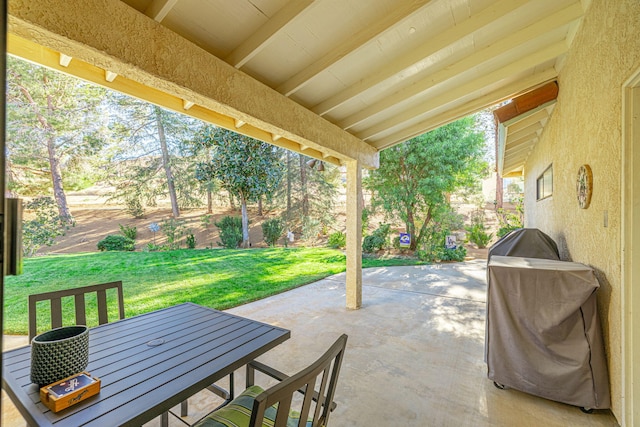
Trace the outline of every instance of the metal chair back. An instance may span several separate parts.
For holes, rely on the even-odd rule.
[[[347,335],[343,334],[316,362],[294,375],[285,379],[257,396],[254,402],[250,423],[250,427],[258,427],[262,426],[264,416],[267,409],[277,404],[277,410],[274,427],[286,427],[292,404],[293,396],[297,391],[305,395],[299,409],[298,427],[308,426],[307,422],[312,420],[312,427],[325,427],[328,423],[330,414],[336,405],[333,400],[347,341]],[[262,367],[270,368],[257,362],[252,362],[247,368],[247,385],[251,386],[254,379],[254,363],[258,363],[260,367],[255,368],[263,372]],[[313,402],[315,402],[315,408],[311,411]]]
[[[97,297],[98,323],[103,324],[108,323],[107,290],[115,288],[117,292],[118,309],[119,319],[124,319],[124,311],[123,290],[121,281],[113,282],[83,287],[71,289],[34,294],[29,296],[28,308],[29,320],[29,342],[37,335],[37,314],[36,307],[38,301],[50,300],[51,316],[51,328],[63,327],[62,310],[62,298],[73,296],[75,307],[75,320],[77,325],[86,325],[86,316],[85,295],[95,292]]]

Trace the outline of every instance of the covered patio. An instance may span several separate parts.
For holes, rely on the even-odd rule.
[[[596,411],[592,414],[585,414],[575,407],[539,398],[513,390],[498,390],[486,376],[487,369],[483,360],[485,323],[486,260],[475,260],[470,262],[406,267],[369,268],[363,272],[363,286],[367,296],[363,310],[349,311],[340,308],[345,297],[346,277],[343,273],[279,295],[229,310],[233,314],[292,329],[292,337],[259,359],[290,374],[308,364],[342,333],[350,335],[336,398],[338,403],[331,424],[337,426],[540,426],[617,426],[609,411]],[[190,421],[217,403],[210,392],[204,391],[190,399]],[[16,425],[19,416],[14,409],[3,408],[3,425]],[[243,373],[237,372],[236,387],[242,387]],[[170,417],[170,426],[184,426],[178,419]],[[150,427],[159,426],[159,420],[144,425]]]
[[[379,425],[381,421],[407,415],[406,425],[420,425],[435,416],[433,425],[501,425],[502,414],[515,414],[504,424],[522,424],[531,414],[531,424],[567,425],[616,421],[602,413],[587,418],[562,405],[495,389],[486,379],[482,360],[483,300],[465,294],[461,297],[386,288],[403,284],[388,277],[383,286],[373,286],[361,269],[362,172],[378,166],[379,151],[465,116],[557,81],[558,97],[506,123],[501,172],[516,172],[525,178],[525,226],[540,228],[558,241],[562,258],[594,266],[602,286],[599,296],[612,393],[612,410],[620,425],[634,425],[640,416],[638,359],[640,339],[637,326],[639,299],[637,270],[640,238],[633,201],[637,197],[640,66],[637,2],[629,0],[454,0],[412,1],[214,0],[204,3],[187,0],[13,0],[9,1],[8,48],[10,53],[206,121],[347,169],[347,273],[342,281],[326,282],[240,309],[263,320],[285,323],[293,332],[292,346],[327,344],[313,319],[324,319],[324,331],[353,331],[351,345],[364,359],[348,362],[360,375],[345,376],[341,392],[349,401],[339,409],[346,425]],[[575,170],[588,162],[594,171],[594,196],[590,210],[575,207]],[[536,199],[536,180],[551,163],[555,172],[553,196]],[[284,345],[268,356],[290,368],[297,368],[297,353]],[[417,382],[418,374],[429,370],[437,355],[455,364],[432,371],[440,377]],[[299,302],[278,304],[279,298],[314,291]],[[396,357],[385,359],[386,346],[409,351]],[[422,411],[447,401],[454,406]],[[406,333],[393,333],[401,324],[407,327]],[[429,353],[429,364],[417,363]],[[448,350],[428,353],[439,346]],[[362,422],[369,414],[375,422]],[[453,421],[452,414],[467,418]],[[369,376],[375,370],[381,378]]]

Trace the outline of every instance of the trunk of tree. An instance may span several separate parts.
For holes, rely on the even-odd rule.
[[[263,203],[262,196],[260,196],[258,200],[258,216],[263,216]]]
[[[53,129],[45,117],[41,113],[36,103],[33,99],[30,92],[24,87],[20,85],[20,90],[27,100],[38,120],[43,128],[47,133],[47,146],[54,197],[57,205],[59,214],[65,223],[72,223],[73,220],[68,206],[64,190],[61,171],[59,161],[56,150],[55,141],[53,134]],[[50,96],[47,96],[47,107],[51,112],[54,108]]]
[[[230,193],[228,193],[230,205],[230,207],[234,212],[236,209],[235,200],[232,194]]]
[[[302,214],[304,218],[308,217],[309,213],[309,198],[307,190],[306,165],[304,158],[301,154],[299,157],[300,161],[300,169],[301,189],[302,195],[301,199],[302,203],[301,202]]]
[[[57,156],[55,144],[53,136],[48,136],[47,141],[48,155],[54,196],[58,209],[59,214],[65,223],[72,223],[72,217],[69,210],[64,190],[60,167],[59,160]]]
[[[409,250],[416,250],[417,244],[417,237],[415,234],[415,221],[412,209],[408,209],[407,212],[407,219],[406,223],[407,233],[409,233],[411,238],[410,246]]]
[[[243,235],[242,248],[249,248],[250,246],[249,234],[248,219],[247,204],[245,196],[241,194],[241,201],[242,223],[242,231]]]
[[[287,196],[286,219],[287,223],[291,218],[292,198],[292,180],[291,167],[292,169],[291,162],[291,152],[287,149]]]
[[[428,226],[432,218],[432,209],[433,208],[429,207],[426,217],[420,229],[420,230],[416,239],[416,247],[418,247],[418,244],[424,239],[426,232]]]
[[[207,213],[210,214],[212,213],[212,207],[213,203],[212,192],[210,187],[208,187],[207,190]]]
[[[158,134],[162,152],[162,163],[166,177],[168,186],[168,190],[172,208],[173,217],[177,219],[180,215],[174,181],[170,165],[170,160],[166,140],[165,131],[162,122],[161,112],[160,108],[156,106],[157,107],[153,107],[155,111]]]

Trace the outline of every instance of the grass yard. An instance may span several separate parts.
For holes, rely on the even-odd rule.
[[[247,250],[180,250],[164,252],[120,252],[86,253],[29,258],[24,261],[24,274],[5,278],[4,307],[4,334],[27,334],[28,326],[27,301],[28,295],[38,293],[121,280],[123,282],[126,318],[132,316],[188,301],[218,309],[225,309],[253,301],[345,271],[346,265],[345,255],[341,251],[325,248],[271,248]],[[417,264],[417,260],[392,258],[388,259],[363,258],[363,267]],[[42,330],[49,329],[45,320],[47,313],[43,313],[42,320],[37,320]],[[73,319],[70,301],[64,319]],[[88,319],[89,326],[98,325],[96,319]],[[118,317],[115,308],[110,315],[110,320]],[[88,299],[88,306],[96,303]],[[73,324],[74,320],[69,320],[64,323]]]

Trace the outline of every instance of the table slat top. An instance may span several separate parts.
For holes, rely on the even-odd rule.
[[[34,425],[70,426],[139,425],[152,419],[199,391],[289,338],[291,331],[190,303],[180,305],[103,325],[90,329],[90,348],[88,372],[101,379],[101,389],[99,394],[56,414],[47,409],[40,401],[38,387],[30,382],[30,346],[24,347],[3,353],[3,386],[25,418]]]

